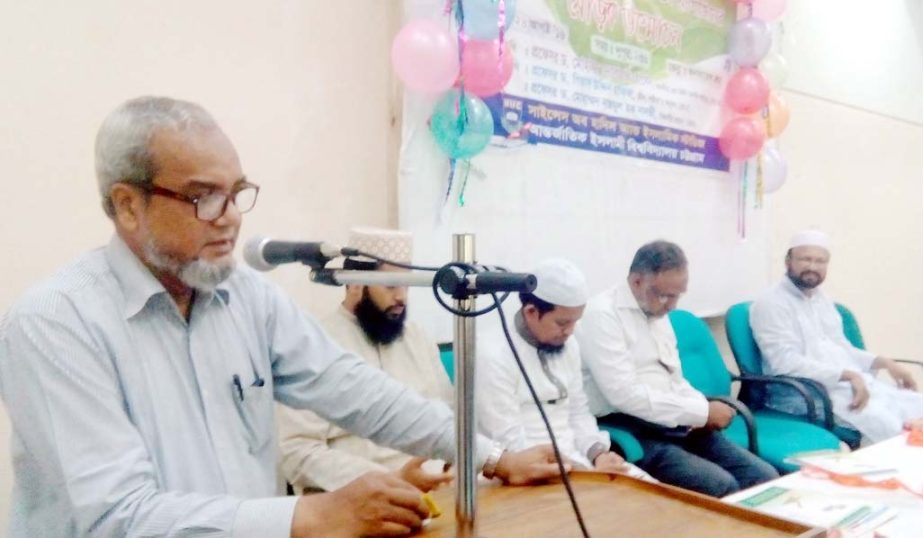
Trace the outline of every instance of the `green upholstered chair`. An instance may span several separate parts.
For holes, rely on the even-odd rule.
[[[440,355],[440,359],[444,367],[451,382],[454,384],[454,366],[453,343],[442,343],[438,345]]]
[[[820,383],[806,378],[786,376],[767,376],[763,374],[761,353],[752,333],[749,320],[750,301],[733,305],[727,312],[725,319],[726,333],[730,347],[740,372],[741,390],[739,395],[740,399],[753,409],[759,409],[788,419],[796,415],[766,409],[767,397],[765,389],[766,385],[771,383],[787,385],[793,390],[802,395],[806,403],[807,415],[799,418],[813,422],[817,422],[830,431],[852,448],[858,448],[862,435],[855,429],[836,424],[832,411],[832,405],[826,391]],[[855,320],[850,314],[854,328],[854,332],[847,332],[847,336],[856,346],[856,337],[862,343]],[[821,403],[820,409],[816,409],[815,399]]]
[[[856,319],[852,312],[842,304],[836,303],[836,307],[841,316],[843,323],[844,334],[851,344],[857,348],[865,350],[865,343]]]
[[[612,449],[620,453],[628,462],[632,463],[636,462],[642,458],[644,454],[643,449],[636,437],[627,430],[614,426],[603,424],[599,424],[599,428],[609,434],[612,445]]]
[[[599,424],[600,429],[608,433],[613,445],[613,449],[621,453],[626,460],[630,462],[635,462],[643,456],[643,450],[640,444],[634,436],[626,430],[617,427]],[[439,343],[440,358],[447,373],[451,381],[454,383],[454,359],[452,343]]]
[[[818,450],[835,449],[839,448],[839,440],[831,433],[820,427],[800,419],[762,410],[751,410],[743,403],[730,397],[732,378],[706,323],[691,313],[683,310],[675,310],[668,315],[675,333],[684,376],[691,385],[711,399],[723,401],[738,410],[738,415],[724,432],[727,437],[736,443],[749,449],[770,463],[782,473],[797,470],[797,466],[786,462],[786,458],[796,453]]]

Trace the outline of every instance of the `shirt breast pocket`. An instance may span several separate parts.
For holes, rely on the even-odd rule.
[[[272,438],[274,425],[272,391],[268,385],[261,385],[235,386],[233,398],[236,406],[237,412],[242,424],[245,437],[251,454],[256,454],[265,449]]]

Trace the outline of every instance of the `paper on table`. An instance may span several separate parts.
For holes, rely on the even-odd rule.
[[[878,477],[896,473],[897,469],[888,462],[881,461],[860,452],[818,452],[793,455],[784,461],[802,466],[807,465],[819,468],[834,474],[845,475],[858,475],[865,476],[874,475]]]
[[[861,536],[882,525],[897,515],[897,511],[882,505],[853,500],[838,499],[827,494],[773,486],[736,502],[739,505],[776,516],[810,525],[842,529],[846,536]]]

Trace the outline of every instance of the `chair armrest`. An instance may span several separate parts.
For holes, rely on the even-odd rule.
[[[896,362],[904,364],[910,364],[923,368],[923,362],[918,361],[909,359],[891,359]]]
[[[633,463],[643,458],[644,453],[643,448],[633,434],[625,429],[600,423],[599,426],[600,430],[604,431],[608,434],[613,445],[618,445],[627,462]]]
[[[801,383],[813,390],[823,404],[823,427],[829,431],[833,431],[835,425],[834,420],[832,403],[827,390],[820,382],[812,379],[801,377],[791,377],[785,376],[787,379],[791,379]]]
[[[785,385],[793,389],[802,396],[806,405],[808,420],[813,423],[817,421],[817,412],[815,403],[810,390],[804,380],[786,376],[774,376],[745,374],[731,378],[742,383],[753,383]],[[833,422],[832,413],[832,408],[828,404],[825,408],[825,414],[824,419],[826,425],[829,418],[830,429],[832,427]],[[829,398],[824,391],[820,399],[827,398],[826,403],[829,404]],[[818,385],[821,389],[824,387]]]
[[[711,396],[706,399],[712,401],[718,401],[722,402],[736,410],[744,421],[747,430],[749,450],[755,455],[759,455],[759,449],[755,421],[748,407],[742,402],[738,400],[726,397],[716,396]]]

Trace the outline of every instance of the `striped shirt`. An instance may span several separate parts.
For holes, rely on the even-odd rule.
[[[273,399],[295,408],[308,408],[344,428],[409,453],[454,460],[453,416],[446,404],[428,401],[332,342],[315,322],[258,273],[240,267],[212,293],[197,292],[187,323],[170,296],[119,237],[114,237],[107,247],[91,251],[19,299],[0,324],[0,391],[12,420],[15,481],[11,511],[11,537],[134,536],[289,536],[296,497],[275,497],[278,490]],[[487,454],[490,444],[481,438],[478,453]]]

